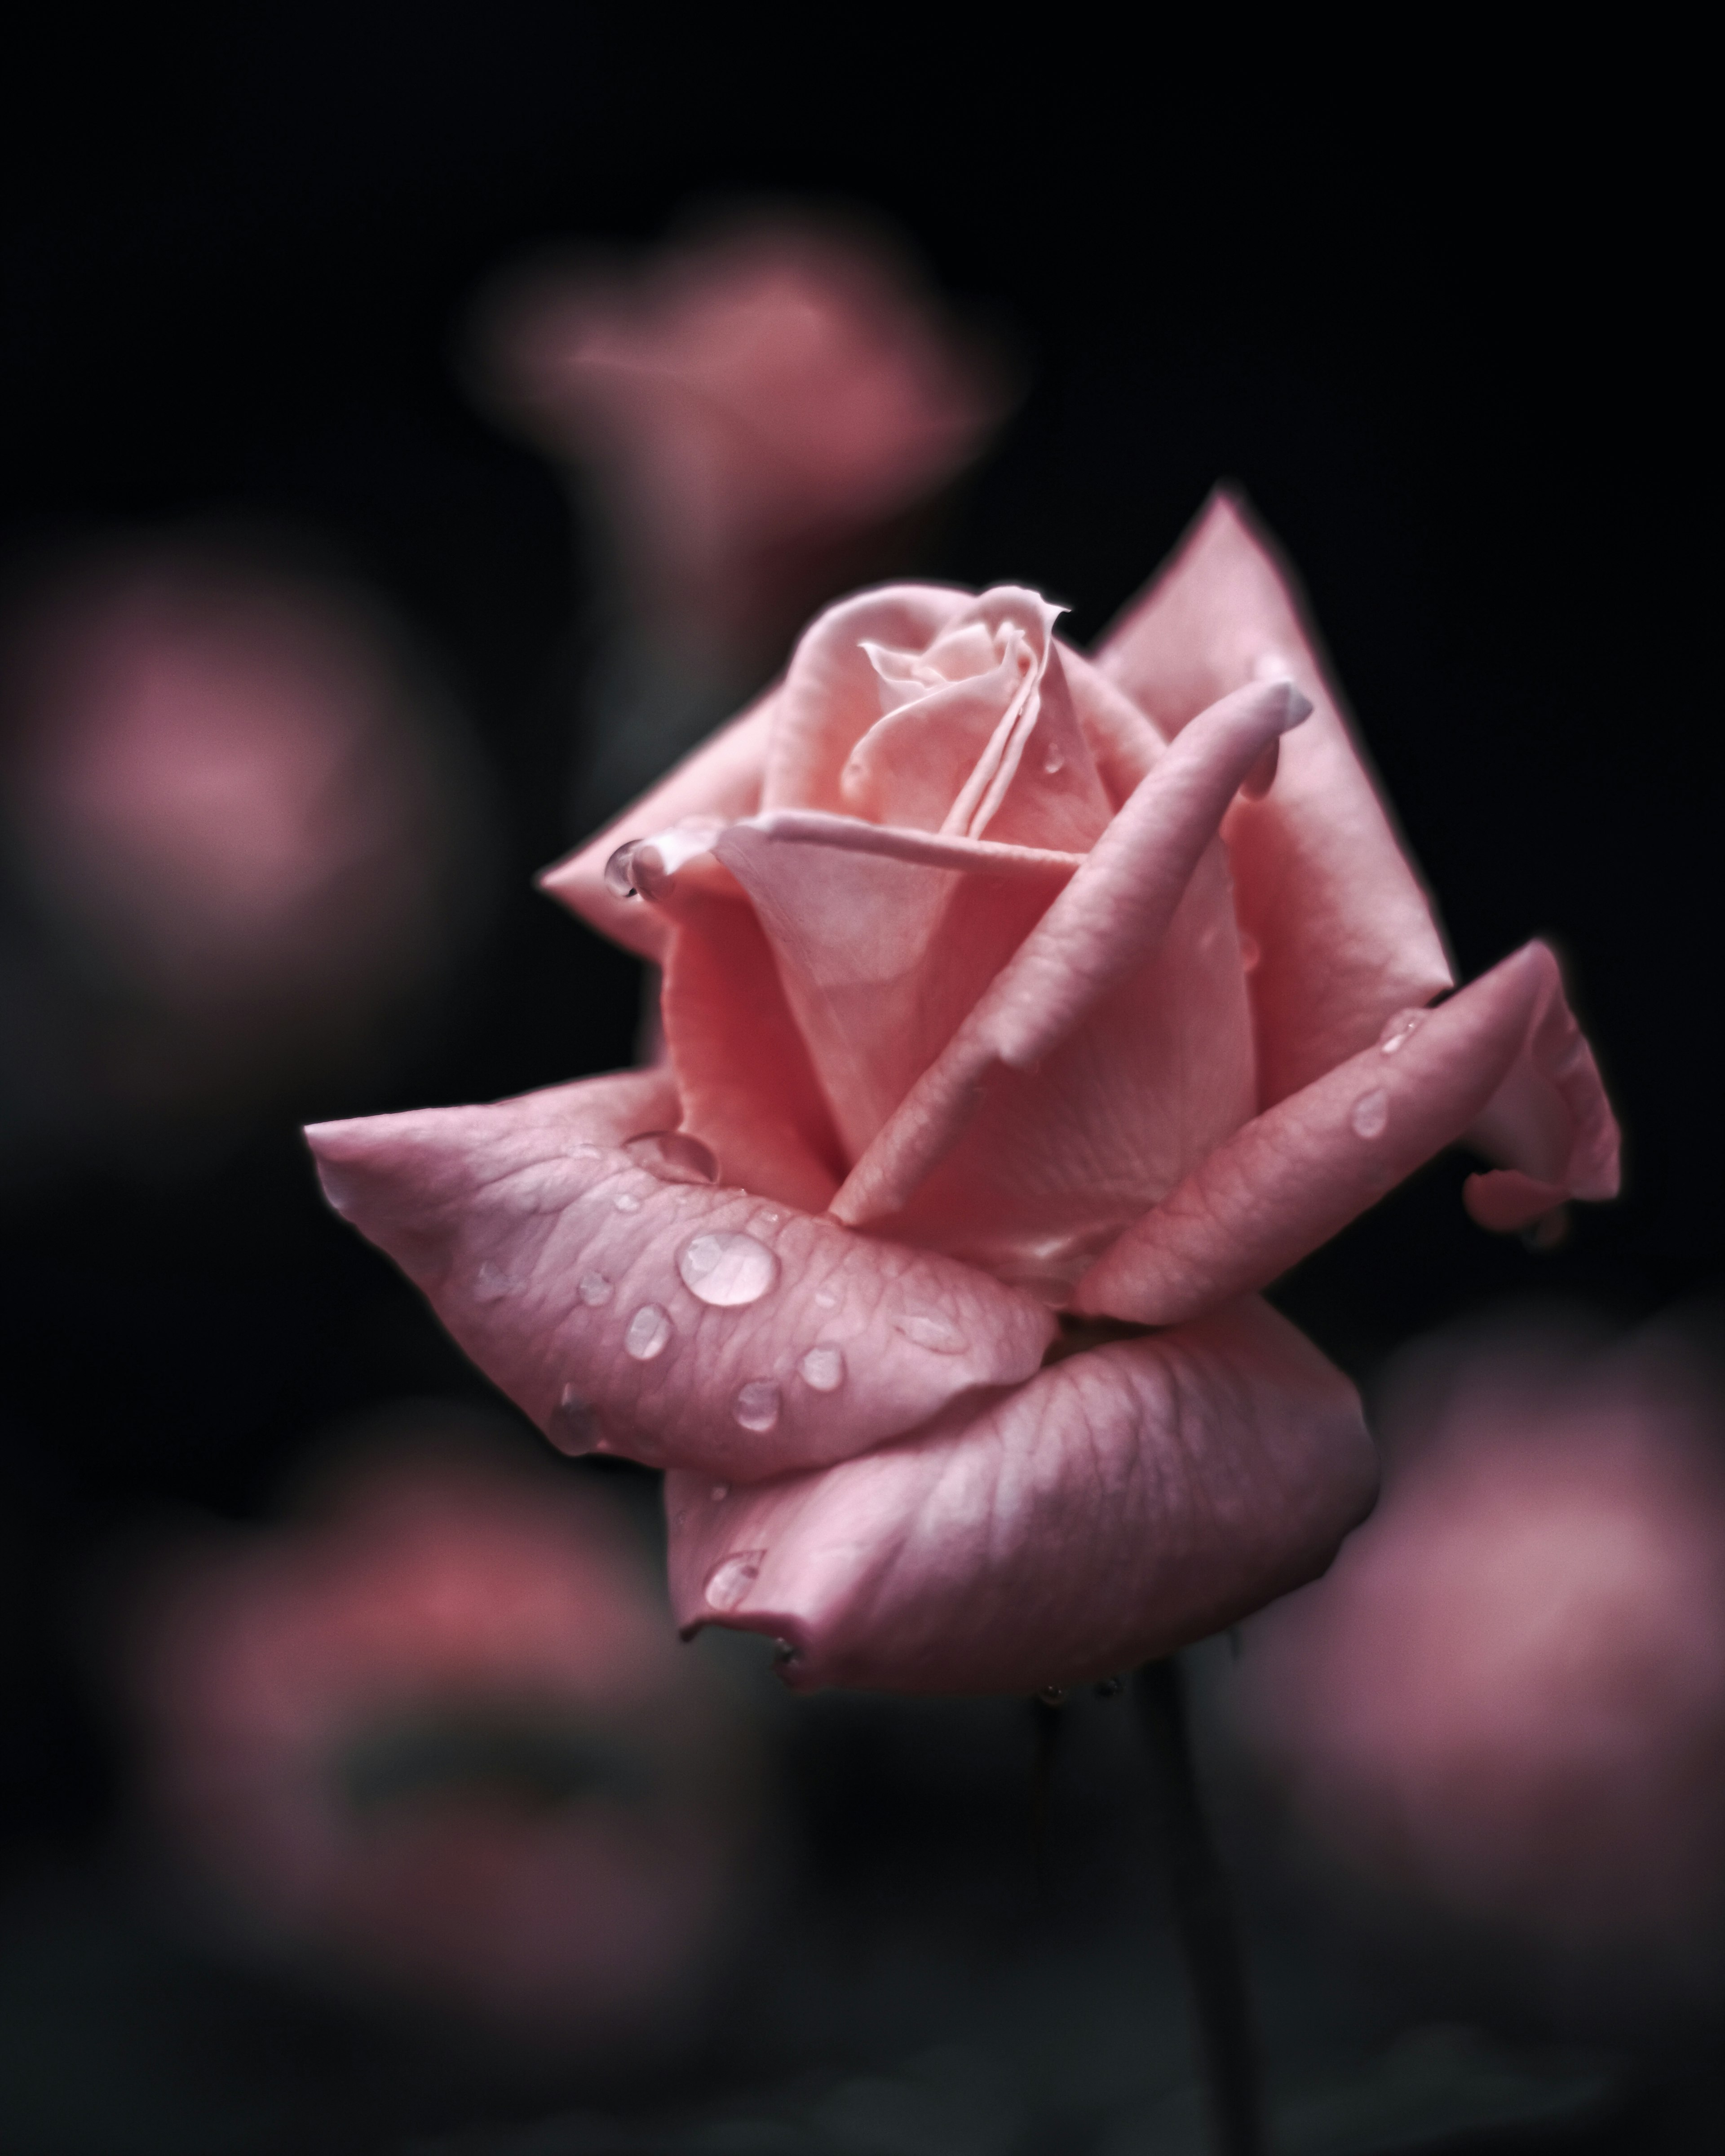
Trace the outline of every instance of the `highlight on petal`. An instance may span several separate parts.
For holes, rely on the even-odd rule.
[[[1301,1335],[1263,1303],[1250,1298],[1178,1331],[1073,1354],[990,1404],[960,1404],[928,1431],[828,1471],[718,1492],[695,1475],[671,1475],[666,1483],[673,1607],[685,1632],[711,1622],[778,1636],[790,1650],[782,1672],[797,1690],[836,1684],[925,1693],[1015,1692],[1106,1676],[1213,1632],[1321,1572],[1376,1491],[1376,1460],[1353,1389]]]
[[[776,686],[675,767],[655,788],[569,855],[541,874],[538,885],[600,933],[645,958],[662,963],[668,937],[668,923],[651,909],[610,889],[605,879],[606,864],[624,843],[668,830],[691,821],[717,824],[753,814],[758,808],[778,690]]]
[[[1286,571],[1237,494],[1216,491],[1169,562],[1103,639],[1095,658],[1102,672],[1142,707],[1163,732],[1173,737],[1217,699],[1253,680],[1290,675],[1317,707],[1309,724],[1282,746],[1280,775],[1266,799],[1237,802],[1225,824],[1240,923],[1261,954],[1250,981],[1260,1055],[1260,1106],[1268,1107],[1372,1043],[1392,1011],[1428,1002],[1453,978],[1432,906],[1348,725]]]
[[[1013,960],[999,974],[938,1059],[911,1090],[855,1168],[834,1204],[834,1216],[856,1224],[896,1214],[959,1138],[982,1105],[984,1087],[996,1067],[1024,1071],[1044,1060],[1134,968],[1152,961],[1166,936],[1231,797],[1270,742],[1301,722],[1312,706],[1291,682],[1255,685],[1220,701],[1162,755]],[[1227,961],[1239,968],[1237,944]]]
[[[917,1427],[973,1388],[1015,1383],[1036,1369],[1055,1325],[1047,1311],[1009,1287],[942,1256],[854,1235],[744,1194],[654,1172],[660,1146],[624,1150],[627,1137],[675,1127],[679,1104],[668,1075],[659,1071],[588,1081],[490,1106],[433,1110],[318,1126],[308,1134],[334,1204],[421,1287],[458,1344],[566,1450],[613,1450],[639,1459],[747,1480],[839,1459]]]
[[[1077,1286],[1074,1308],[1146,1323],[1175,1324],[1271,1281],[1337,1231],[1443,1147],[1486,1127],[1512,1165],[1547,1171],[1561,1162],[1561,1195],[1609,1196],[1616,1189],[1615,1126],[1590,1060],[1579,1060],[1556,960],[1545,945],[1532,942],[1436,1009],[1405,1012],[1392,1021],[1380,1042],[1257,1117],[1196,1168],[1168,1198],[1122,1236]],[[1550,1119],[1535,1123],[1523,1113],[1538,1088]],[[1538,1154],[1514,1154],[1538,1136]]]

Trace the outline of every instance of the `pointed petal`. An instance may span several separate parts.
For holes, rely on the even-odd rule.
[[[1443,1147],[1464,1137],[1498,1100],[1519,1090],[1519,1066],[1565,1034],[1553,1008],[1567,1012],[1555,958],[1536,942],[1433,1011],[1406,1013],[1401,1029],[1250,1122],[1112,1246],[1078,1285],[1074,1307],[1146,1323],[1174,1324],[1272,1280],[1338,1230]],[[1575,1085],[1572,1096],[1583,1111],[1573,1122],[1564,1173],[1574,1161],[1593,1195],[1615,1187],[1615,1148],[1609,1174],[1601,1159],[1601,1118],[1615,1132],[1595,1075],[1591,1096]]]
[[[615,896],[605,885],[603,870],[612,854],[625,841],[670,829],[689,819],[712,819],[725,822],[752,814],[758,808],[778,690],[777,686],[675,766],[657,786],[566,858],[542,873],[539,886],[607,937],[655,963],[663,963],[668,937],[668,922],[638,901]]]
[[[1215,700],[1257,676],[1290,675],[1317,707],[1311,722],[1284,745],[1280,777],[1266,799],[1237,803],[1226,825],[1241,926],[1262,954],[1251,983],[1260,1056],[1260,1105],[1268,1107],[1370,1044],[1394,1010],[1427,1002],[1452,980],[1433,909],[1352,737],[1285,575],[1239,499],[1219,490],[1168,566],[1102,640],[1096,663],[1170,735]]]
[[[1375,1492],[1376,1462],[1353,1388],[1292,1327],[1254,1298],[1174,1332],[1070,1355],[993,1404],[952,1414],[935,1430],[834,1468],[714,1496],[691,1476],[668,1478],[672,1604],[685,1630],[711,1622],[779,1636],[795,1650],[784,1674],[798,1690],[835,1683],[919,1692],[1019,1692],[1113,1673],[1215,1630],[1322,1571]]]
[[[975,1116],[996,1067],[1023,1071],[1049,1058],[1107,996],[1158,952],[1230,798],[1270,742],[1301,722],[1311,707],[1291,684],[1257,684],[1221,701],[1164,752],[1065,888],[934,1063],[908,1093],[853,1170],[834,1204],[835,1217],[857,1223],[887,1219],[901,1212]],[[1230,967],[1239,968],[1238,946],[1220,953]]]
[[[920,1424],[971,1388],[1015,1383],[1037,1368],[1054,1321],[1032,1301],[967,1267],[769,1206],[741,1191],[660,1181],[618,1147],[630,1132],[675,1127],[678,1103],[669,1076],[657,1071],[595,1080],[489,1106],[426,1111],[318,1126],[308,1134],[333,1204],[403,1267],[463,1349],[567,1450],[601,1443],[629,1455],[742,1480],[843,1457]],[[694,1293],[691,1243],[710,1236],[748,1238],[729,1246],[727,1303],[711,1300],[725,1265]]]

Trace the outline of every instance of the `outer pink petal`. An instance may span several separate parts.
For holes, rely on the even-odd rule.
[[[758,808],[778,689],[775,687],[676,765],[657,786],[567,858],[541,875],[540,886],[605,937],[655,963],[663,961],[669,930],[664,916],[630,899],[617,897],[604,885],[603,869],[612,853],[626,840],[661,832],[689,818],[710,818],[726,822],[752,814]]]
[[[1385,1019],[1399,1008],[1426,1003],[1452,980],[1434,911],[1352,738],[1284,574],[1238,498],[1219,490],[1168,565],[1102,641],[1096,662],[1169,735],[1217,699],[1254,678],[1290,675],[1317,706],[1313,719],[1283,747],[1280,777],[1267,799],[1236,803],[1226,827],[1241,924],[1262,954],[1251,984],[1259,1044],[1260,1106],[1272,1105],[1373,1042]]]
[[[998,1070],[1029,1071],[1070,1040],[1109,997],[1158,958],[1231,796],[1263,752],[1311,708],[1290,683],[1256,685],[1222,701],[1158,760],[1043,919],[860,1158],[834,1203],[837,1217],[858,1223],[880,1221],[901,1213],[973,1120]],[[1209,957],[1239,978],[1240,956],[1231,918],[1202,924],[1214,947]],[[1147,1111],[1184,1115],[1188,1104],[1177,1095],[1173,1103],[1141,1102]],[[1082,1091],[1068,1102],[1068,1112],[1085,1111]],[[1096,1079],[1106,1082],[1109,1069],[1099,1063]]]
[[[990,1406],[952,1414],[931,1432],[829,1470],[714,1496],[692,1475],[667,1479],[672,1598],[678,1620],[688,1630],[711,1622],[779,1636],[795,1650],[783,1673],[798,1689],[835,1684],[917,1692],[1024,1692],[1115,1672],[1214,1630],[1321,1572],[1373,1499],[1377,1466],[1353,1389],[1307,1340],[1265,1305],[1251,1299],[1176,1332],[1072,1355]]]
[[[1078,1285],[1075,1308],[1154,1324],[1175,1324],[1267,1283],[1336,1232],[1441,1147],[1466,1135],[1505,1094],[1519,1090],[1521,1067],[1566,1029],[1552,1014],[1563,1004],[1561,979],[1552,952],[1536,942],[1435,1010],[1405,1014],[1411,1023],[1252,1121],[1113,1245]],[[1583,1178],[1565,1189],[1602,1197],[1615,1188],[1615,1127],[1595,1077],[1559,1098],[1574,1120],[1564,1163],[1577,1163]],[[1544,1168],[1556,1151],[1529,1164]]]
[[[601,1436],[618,1452],[736,1478],[757,1477],[845,1456],[921,1424],[970,1388],[1016,1383],[1037,1368],[1054,1321],[1030,1300],[966,1266],[779,1209],[737,1190],[663,1183],[615,1147],[629,1133],[675,1126],[679,1103],[668,1075],[658,1071],[589,1081],[489,1106],[424,1111],[316,1127],[308,1133],[332,1204],[403,1266],[464,1350],[566,1449],[585,1450]],[[755,1302],[713,1308],[683,1284],[678,1259],[695,1236],[711,1233],[747,1235],[773,1255],[773,1280]],[[660,1352],[642,1361],[626,1350],[631,1322],[646,1305],[662,1310],[670,1328]],[[778,1418],[767,1429],[743,1427],[732,1410],[742,1387],[779,1386]],[[753,1419],[765,1419],[758,1391],[750,1395]]]

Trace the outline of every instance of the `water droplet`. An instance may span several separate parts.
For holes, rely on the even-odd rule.
[[[1354,1103],[1350,1114],[1350,1125],[1356,1135],[1365,1139],[1375,1138],[1383,1133],[1388,1125],[1389,1107],[1388,1093],[1380,1088],[1362,1095]]]
[[[1064,768],[1065,760],[1064,752],[1057,741],[1050,741],[1045,752],[1042,766],[1045,774],[1051,777],[1056,775]]]
[[[1247,973],[1254,972],[1261,963],[1261,948],[1256,939],[1249,934],[1242,932],[1240,937],[1240,952],[1242,970]]]
[[[591,1307],[601,1306],[609,1300],[614,1291],[614,1284],[607,1276],[597,1272],[589,1272],[582,1276],[578,1284],[578,1294],[583,1303]]]
[[[619,846],[607,860],[602,877],[607,891],[617,899],[630,899],[638,896],[632,874],[634,855],[640,841],[629,840]]]
[[[1095,1697],[1103,1699],[1111,1699],[1119,1697],[1124,1687],[1124,1680],[1117,1675],[1097,1681],[1092,1688]]]
[[[592,1407],[572,1383],[564,1386],[551,1420],[549,1435],[553,1444],[564,1453],[576,1457],[598,1450],[601,1439],[600,1425]]]
[[[641,1199],[632,1193],[626,1191],[619,1194],[613,1201],[614,1208],[619,1213],[633,1214],[641,1209]]]
[[[669,1316],[660,1306],[649,1303],[636,1310],[630,1320],[624,1336],[624,1352],[635,1361],[649,1361],[661,1353],[669,1342],[673,1328]]]
[[[767,1294],[777,1282],[780,1265],[775,1253],[752,1236],[737,1232],[710,1231],[694,1236],[678,1256],[678,1272],[686,1288],[701,1301],[715,1307],[734,1307],[753,1304]]]
[[[1049,1685],[1040,1687],[1035,1696],[1038,1702],[1045,1706],[1056,1707],[1064,1706],[1068,1699],[1067,1687],[1059,1685]]]
[[[676,1130],[646,1132],[629,1140],[622,1149],[635,1164],[646,1169],[661,1182],[682,1184],[713,1184],[716,1180],[719,1165],[711,1150],[693,1136]]]
[[[572,1144],[568,1149],[569,1157],[576,1158],[590,1158],[598,1157],[601,1149],[592,1142],[583,1141]]]
[[[819,1393],[830,1393],[839,1389],[847,1375],[843,1352],[836,1346],[821,1344],[810,1348],[799,1360],[798,1371],[804,1383]]]
[[[772,1666],[776,1668],[784,1668],[796,1659],[797,1650],[793,1642],[781,1637],[773,1639],[772,1649]]]
[[[815,1292],[813,1299],[817,1307],[829,1311],[837,1307],[839,1301],[839,1296],[829,1289],[822,1288]]]
[[[488,1301],[496,1300],[508,1294],[516,1283],[491,1260],[485,1260],[480,1265],[474,1281],[473,1292],[476,1300]]]
[[[895,1322],[897,1331],[913,1343],[937,1353],[952,1355],[963,1353],[968,1344],[964,1335],[946,1319],[932,1312],[915,1312],[900,1316]]]
[[[711,1607],[723,1613],[734,1608],[743,1600],[758,1573],[766,1553],[762,1549],[735,1553],[719,1562],[707,1576],[704,1589],[705,1599]]]
[[[1425,1014],[1418,1010],[1404,1010],[1398,1013],[1388,1021],[1379,1037],[1380,1050],[1385,1055],[1395,1054],[1419,1027]]]
[[[711,1502],[716,1503],[723,1502],[730,1494],[730,1486],[724,1482],[716,1482],[711,1487],[709,1493]]]
[[[780,1387],[772,1379],[754,1379],[742,1384],[732,1404],[733,1418],[743,1428],[755,1431],[769,1430],[778,1423],[781,1410]]]

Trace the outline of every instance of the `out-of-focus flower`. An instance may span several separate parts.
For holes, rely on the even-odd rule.
[[[326,1125],[311,1133],[332,1201],[408,1270],[469,1353],[569,1450],[601,1444],[668,1467],[674,1603],[685,1625],[718,1621],[783,1638],[790,1680],[927,1690],[1025,1690],[1103,1673],[1206,1633],[1318,1572],[1371,1500],[1376,1467],[1351,1386],[1255,1292],[1457,1138],[1501,1164],[1467,1185],[1476,1217],[1508,1228],[1616,1188],[1617,1131],[1548,950],[1533,943],[1435,1009],[1450,977],[1438,932],[1266,548],[1222,497],[1092,662],[1054,639],[1056,609],[1030,591],[888,587],[829,609],[806,633],[783,685],[547,881],[592,922],[664,966],[668,1068],[593,1080],[500,1105]]]
[[[745,1727],[705,1666],[679,1647],[634,1530],[603,1490],[453,1441],[447,1433],[353,1459],[314,1517],[265,1532],[160,1551],[131,1653],[131,1692],[144,1726],[149,1803],[185,1868],[267,1944],[396,1993],[466,2013],[507,2031],[576,2045],[636,2037],[692,2004],[733,1933],[759,1816],[758,1764]]]
[[[154,1106],[227,1105],[385,1042],[414,993],[443,968],[475,896],[467,870],[477,805],[465,757],[398,633],[354,592],[213,542],[144,544],[93,562],[60,579],[16,626],[8,659],[0,802],[10,866],[56,945],[69,999],[82,1008],[90,1088],[99,1100]]]
[[[788,215],[747,218],[620,268],[591,262],[526,273],[495,295],[484,336],[491,392],[514,418],[596,487],[603,542],[614,553],[628,626],[594,712],[595,762],[588,789],[606,791],[605,812],[664,768],[779,665],[794,631],[825,598],[903,562],[904,519],[976,456],[1009,402],[998,358],[949,319],[883,234]]]
[[[1717,1378],[1680,1330],[1660,1328],[1609,1346],[1584,1326],[1548,1317],[1457,1330],[1410,1349],[1392,1370],[1378,1424],[1386,1448],[1385,1489],[1374,1517],[1345,1544],[1329,1576],[1253,1623],[1232,1688],[1244,1736],[1281,1787],[1297,1820],[1336,1864],[1399,1901],[1532,1955],[1556,1988],[1641,1983],[1706,1951],[1725,1945],[1725,1402]]]

